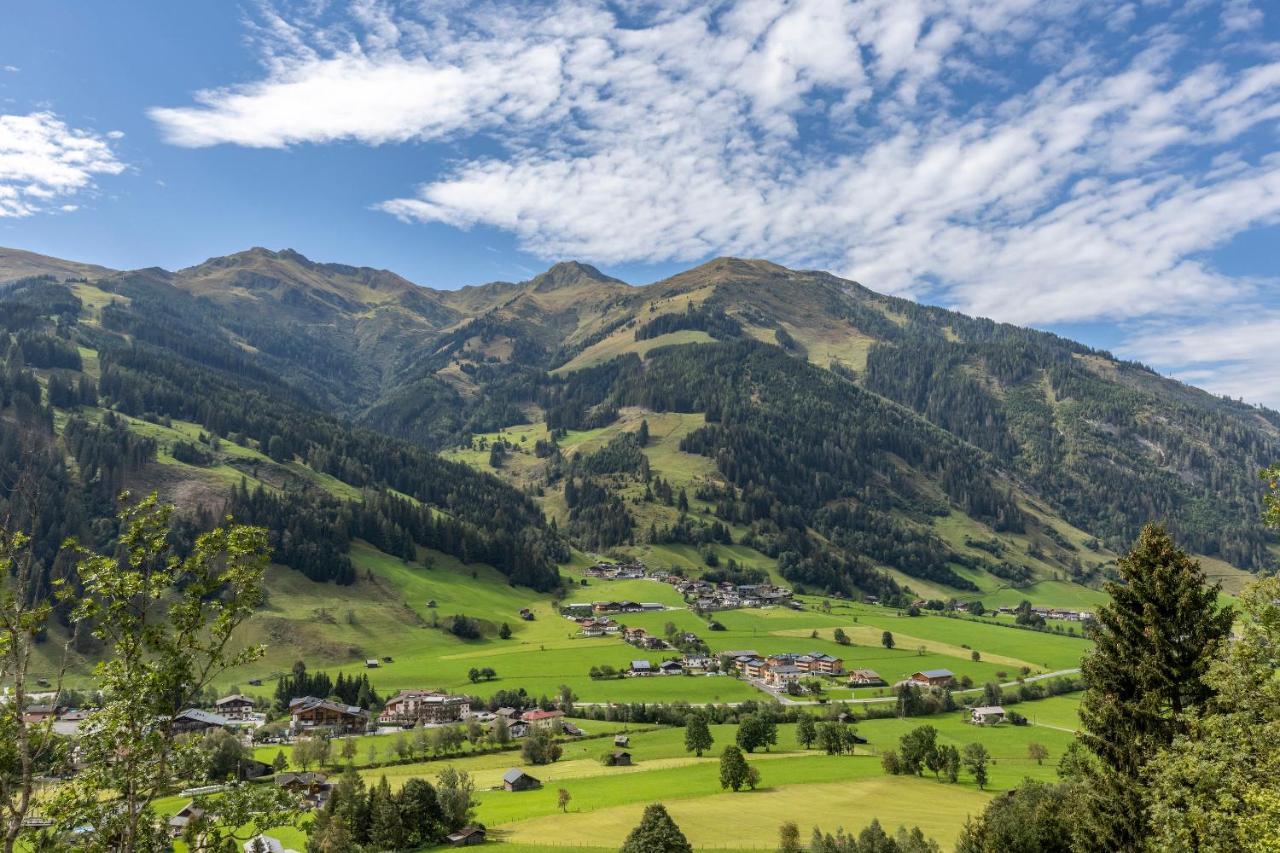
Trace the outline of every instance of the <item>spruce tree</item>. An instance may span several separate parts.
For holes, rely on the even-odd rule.
[[[399,807],[392,793],[386,777],[382,776],[377,786],[369,792],[369,812],[370,818],[369,841],[377,850],[396,850],[405,847],[405,830]]]
[[[1228,608],[1217,608],[1217,586],[1209,586],[1200,565],[1177,547],[1161,526],[1147,525],[1132,550],[1118,561],[1119,579],[1105,585],[1111,601],[1098,610],[1093,635],[1095,646],[1081,666],[1087,689],[1081,708],[1082,740],[1095,757],[1084,790],[1085,812],[1078,824],[1077,845],[1083,850],[1136,851],[1143,849],[1148,834],[1143,773],[1145,763],[1188,729],[1190,718],[1213,694],[1204,677],[1230,631],[1234,613]]]
[[[663,805],[655,803],[646,807],[640,823],[629,835],[620,849],[620,853],[692,853],[693,849],[684,835],[668,813]]]

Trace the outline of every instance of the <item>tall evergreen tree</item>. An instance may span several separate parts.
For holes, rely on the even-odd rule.
[[[620,849],[620,853],[692,853],[693,849],[686,838],[663,805],[656,803],[646,807],[640,823],[629,835]]]
[[[1084,786],[1085,813],[1078,823],[1077,844],[1081,849],[1118,852],[1143,850],[1149,833],[1144,798],[1146,788],[1143,778],[1144,764],[1188,728],[1189,720],[1213,693],[1204,676],[1230,631],[1234,613],[1217,605],[1217,586],[1209,586],[1199,563],[1177,547],[1161,526],[1147,525],[1132,550],[1118,561],[1119,579],[1105,586],[1112,601],[1098,610],[1094,632],[1095,647],[1083,662],[1082,673],[1088,689],[1081,707],[1082,740],[1098,760],[1090,764],[1088,784]]]

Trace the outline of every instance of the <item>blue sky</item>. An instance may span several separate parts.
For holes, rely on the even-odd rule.
[[[389,268],[436,288],[528,277],[558,259],[580,258],[634,283],[649,282],[718,254],[765,257],[790,266],[827,269],[882,291],[1069,334],[1229,396],[1280,406],[1280,64],[1280,10],[1246,0],[1100,3],[1095,0],[750,0],[740,3],[506,2],[92,3],[47,1],[10,5],[0,32],[0,244],[119,267],[180,267],[255,245],[294,248],[313,258]]]

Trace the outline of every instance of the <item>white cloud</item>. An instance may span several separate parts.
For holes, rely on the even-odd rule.
[[[610,262],[696,260],[715,254],[766,256],[782,263],[832,269],[881,290],[925,297],[997,319],[1030,323],[1203,315],[1206,307],[1257,298],[1267,285],[1222,275],[1203,257],[1248,229],[1280,222],[1280,155],[1273,154],[1280,104],[1280,47],[1255,40],[1262,12],[1240,0],[1200,9],[1232,47],[1205,49],[1190,12],[1148,3],[1113,7],[1074,0],[745,0],[734,5],[624,3],[625,19],[588,0],[556,0],[546,5],[444,4],[435,12],[409,15],[402,6],[364,0],[347,24],[319,28],[268,10],[254,28],[265,62],[260,80],[196,93],[194,105],[151,110],[166,138],[177,145],[275,147],[349,140],[371,145],[485,139],[487,155],[466,155],[407,193],[377,206],[405,220],[503,228],[535,255]]]
[[[93,189],[95,174],[119,174],[125,167],[114,155],[107,142],[91,131],[73,128],[48,111],[23,115],[0,115],[0,217],[22,217],[53,209],[75,209],[75,205],[58,203],[63,199]]]
[[[1273,343],[1280,340],[1280,311],[1255,305],[1242,307],[1217,318],[1210,324],[1161,325],[1144,331],[1125,343],[1121,353],[1167,371],[1179,379],[1229,397],[1253,401],[1265,401],[1274,406],[1280,400],[1280,361],[1275,358]]]

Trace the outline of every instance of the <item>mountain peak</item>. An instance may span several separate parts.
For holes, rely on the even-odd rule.
[[[584,283],[596,283],[622,285],[627,284],[619,279],[608,276],[593,266],[576,261],[563,261],[555,264],[546,271],[530,280],[530,289],[539,292],[548,292]]]

